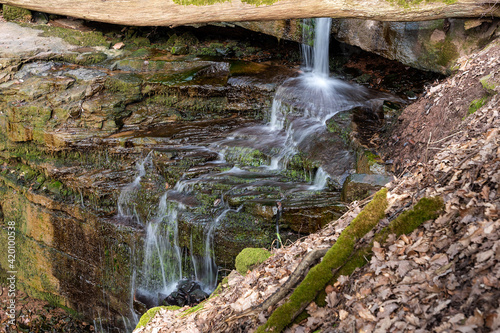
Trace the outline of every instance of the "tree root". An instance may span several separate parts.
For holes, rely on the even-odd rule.
[[[289,294],[292,289],[302,280],[309,270],[319,259],[323,258],[329,249],[328,247],[323,249],[319,249],[308,252],[306,255],[286,281],[280,288],[262,303],[250,309],[245,311],[238,315],[225,321],[233,321],[243,317],[255,315],[272,307]]]
[[[287,326],[317,297],[318,293],[324,289],[326,285],[333,277],[333,270],[336,270],[344,265],[351,255],[355,248],[356,243],[360,239],[374,227],[385,215],[385,210],[387,207],[387,189],[384,188],[376,194],[371,202],[367,205],[341,234],[334,245],[328,250],[321,262],[312,268],[290,296],[287,302],[275,309],[269,318],[266,324],[259,327],[256,332],[264,332],[269,331],[276,332],[280,332]]]
[[[410,233],[424,222],[438,217],[443,205],[441,198],[422,198],[412,209],[401,214],[391,222],[388,226],[383,228],[367,239],[362,238],[375,227],[383,217],[387,204],[386,195],[387,189],[382,189],[370,203],[351,223],[342,233],[335,244],[329,249],[317,249],[308,253],[283,285],[272,295],[259,305],[225,321],[230,322],[243,317],[254,316],[273,307],[293,290],[287,302],[277,308],[273,311],[266,324],[259,327],[256,332],[280,332],[294,320],[297,316],[301,314],[310,303],[322,295],[327,284],[333,284],[340,275],[350,275],[356,268],[361,267],[369,261],[372,254],[372,248],[375,241],[381,243],[385,242],[389,234],[393,233],[398,235]],[[320,263],[309,269],[313,265],[321,258],[324,258]]]
[[[288,302],[284,304],[274,311],[266,324],[258,328],[257,332],[263,332],[267,331],[280,332],[294,320],[313,300],[319,294],[324,291],[325,286],[329,283],[333,285],[340,275],[349,275],[353,273],[356,268],[364,266],[372,255],[371,250],[375,241],[381,243],[385,242],[389,234],[396,234],[397,236],[410,233],[426,221],[437,218],[444,205],[441,198],[436,197],[434,198],[423,198],[410,210],[403,213],[394,220],[386,227],[371,237],[371,240],[366,240],[363,245],[359,241],[352,245],[351,251],[347,256],[341,265],[332,268],[329,273],[332,274],[331,279],[324,283],[318,283],[314,285],[307,281],[309,274],[306,277],[290,297]],[[312,286],[316,288],[315,292],[309,292],[309,298],[302,298],[300,303],[296,301],[292,303],[294,299],[300,297],[300,295],[295,296],[297,292],[304,292],[300,289],[304,284],[304,288]],[[335,245],[329,250],[322,262],[310,270],[309,272],[320,271],[317,267],[321,266],[323,262],[327,261]]]

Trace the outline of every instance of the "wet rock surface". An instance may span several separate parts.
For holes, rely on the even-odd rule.
[[[174,292],[165,297],[161,297],[163,305],[174,305],[182,307],[187,305],[188,306],[192,306],[196,305],[206,299],[209,295],[201,289],[201,286],[197,282],[190,280],[183,280],[178,283]]]
[[[499,97],[495,93],[478,109],[461,121],[460,134],[442,138],[444,146],[427,160],[416,165],[415,169],[396,179],[388,185],[388,208],[372,234],[386,226],[388,221],[409,211],[420,198],[439,197],[444,201],[444,208],[438,217],[428,220],[408,235],[390,236],[385,243],[374,242],[371,250],[372,256],[350,276],[342,275],[333,283],[325,285],[324,296],[305,307],[308,317],[286,327],[286,332],[324,331],[335,332],[358,330],[370,332],[419,330],[440,332],[457,331],[491,332],[499,329],[499,272],[500,258],[498,254],[499,234],[498,214],[500,203],[498,192],[499,162]],[[271,308],[258,312],[246,311],[260,304],[282,287],[294,270],[312,251],[333,246],[342,232],[363,211],[357,202],[342,217],[321,230],[285,248],[273,250],[274,255],[244,277],[235,271],[230,275],[220,294],[206,302],[202,311],[186,312],[187,308],[160,312],[147,326],[134,331],[138,333],[152,332],[168,322],[167,332],[202,332],[208,329],[237,332],[243,327],[249,330],[260,326],[275,309]],[[488,73],[498,78],[495,53],[500,49],[496,42],[489,48],[476,54],[464,63],[461,72],[434,87],[433,94],[448,92],[453,96],[463,96],[463,85],[457,84],[459,78],[474,80]],[[425,96],[416,104],[424,113]],[[435,123],[433,129],[439,131],[440,124]],[[410,106],[407,112],[414,112]]]
[[[284,60],[272,60],[274,55],[247,42],[195,40],[193,34],[172,32],[145,37],[136,29],[127,28],[108,34],[94,33],[79,23],[71,40],[79,45],[71,45],[58,38],[40,36],[42,31],[30,32],[12,23],[0,22],[0,32],[33,39],[20,50],[0,47],[0,139],[1,183],[0,200],[3,222],[19,221],[19,266],[23,288],[30,294],[84,314],[88,318],[100,318],[102,327],[128,327],[123,318],[131,318],[131,282],[135,267],[142,267],[135,258],[142,258],[145,224],[157,212],[159,199],[167,190],[169,200],[184,207],[179,217],[181,234],[179,241],[182,252],[199,261],[206,250],[201,244],[209,229],[215,230],[213,253],[217,259],[215,269],[232,269],[237,254],[245,247],[269,247],[279,236],[284,243],[319,229],[342,214],[346,209],[339,199],[339,190],[345,176],[355,168],[356,150],[374,136],[363,134],[369,122],[358,121],[360,111],[346,112],[334,119],[337,125],[301,147],[305,151],[292,159],[286,171],[263,170],[259,165],[270,163],[276,152],[270,144],[257,147],[245,143],[261,136],[261,132],[249,132],[232,136],[237,129],[259,126],[268,121],[272,95],[285,78],[297,75],[297,70],[281,64]],[[151,156],[138,187],[125,206],[119,206],[121,192],[138,176],[137,166],[150,152]],[[339,177],[331,179],[324,190],[310,190],[320,166]],[[74,21],[44,25],[44,35],[53,33]],[[203,295],[176,295],[188,303]],[[137,309],[155,305],[136,300]],[[134,214],[118,215],[121,208]],[[90,37],[99,41],[98,46],[87,41]],[[381,123],[371,124],[371,128],[381,129]],[[338,165],[329,167],[333,155]],[[125,46],[112,48],[123,39]],[[360,138],[351,146],[350,137]],[[182,192],[175,184],[187,185]],[[220,162],[220,154],[225,154],[225,163]],[[282,205],[279,214],[276,209],[278,201]],[[7,237],[4,227],[0,237]]]

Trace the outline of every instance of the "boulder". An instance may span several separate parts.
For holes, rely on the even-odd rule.
[[[341,197],[342,201],[347,202],[351,202],[355,200],[361,200],[373,194],[388,183],[393,180],[393,176],[388,176],[373,174],[351,174],[348,178],[344,184]]]
[[[268,258],[272,255],[268,250],[261,248],[244,248],[238,255],[235,260],[235,265],[237,270],[240,274],[245,275],[248,270],[250,270],[266,260]]]
[[[337,19],[332,22],[332,33],[337,40],[348,44],[357,46],[366,51],[372,52],[392,60],[397,60],[405,64],[419,69],[448,74],[453,70],[453,66],[458,58],[484,47],[499,31],[499,21],[495,19],[446,19],[418,22],[385,22],[369,20],[351,19]]]

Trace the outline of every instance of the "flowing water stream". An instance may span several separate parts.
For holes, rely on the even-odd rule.
[[[252,223],[252,214],[266,217],[270,223],[269,236],[263,242],[269,248],[272,238],[280,238],[280,224],[285,210],[306,207],[311,210],[331,206],[339,199],[338,191],[330,190],[328,183],[330,177],[343,178],[350,170],[334,171],[336,162],[348,153],[342,151],[332,154],[317,147],[327,135],[326,122],[338,113],[358,107],[369,108],[383,100],[383,96],[377,96],[363,87],[349,84],[329,76],[329,40],[331,20],[326,18],[304,20],[303,66],[301,75],[287,80],[277,89],[266,124],[237,125],[217,139],[206,135],[197,140],[186,135],[188,143],[172,147],[164,145],[155,149],[136,165],[137,175],[131,183],[123,188],[118,201],[118,218],[135,220],[145,228],[144,248],[135,272],[132,287],[138,299],[150,306],[161,303],[162,298],[174,291],[178,282],[183,279],[190,279],[198,282],[206,293],[212,292],[217,285],[219,261],[214,247],[219,238],[223,238],[225,226],[231,225],[235,219],[248,217],[245,223]],[[164,192],[159,198],[155,210],[146,217],[138,215],[135,207],[142,183],[149,173],[154,173],[155,159],[164,154],[180,154],[178,153],[212,156],[193,166],[174,184],[167,184]],[[305,156],[316,156],[318,149],[326,158],[304,164]],[[204,200],[200,193],[208,193],[207,189],[212,191],[205,195],[210,201],[201,208],[199,202]],[[188,240],[188,246],[180,246],[180,239]],[[176,129],[178,135],[183,131],[181,126]]]

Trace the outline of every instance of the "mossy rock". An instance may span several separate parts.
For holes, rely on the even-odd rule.
[[[127,48],[140,48],[149,47],[151,44],[150,40],[146,37],[135,37],[133,38],[127,42],[126,47]]]
[[[34,26],[34,28],[45,31],[40,36],[48,37],[52,36],[54,37],[58,37],[73,45],[84,47],[103,46],[109,48],[111,44],[103,34],[102,32],[97,31],[93,31],[83,32],[76,30],[59,27],[43,25],[37,25],[39,26]]]
[[[238,255],[235,260],[235,266],[237,270],[240,274],[245,275],[247,271],[252,269],[263,262],[271,256],[271,254],[268,250],[261,248],[244,248]]]
[[[108,58],[106,54],[101,52],[96,52],[98,53],[83,53],[75,57],[74,62],[75,63],[81,65],[90,65],[99,63],[104,61]]]
[[[160,307],[155,307],[150,309],[144,314],[141,317],[138,324],[137,323],[136,329],[146,326],[149,322],[160,310],[164,309],[168,310],[173,311],[180,309],[180,307],[176,306],[158,306]]]
[[[449,67],[459,56],[460,55],[455,44],[450,40],[452,39],[446,39],[444,43],[442,44],[441,49],[438,54],[437,64],[441,65],[445,67]]]
[[[474,113],[479,109],[484,106],[487,102],[489,98],[489,96],[484,96],[484,97],[477,99],[473,100],[470,104],[469,106],[468,115],[470,115]]]
[[[21,8],[16,7],[7,5],[3,5],[3,16],[5,20],[10,21],[25,21],[23,22],[31,21],[32,17],[31,11],[27,9]]]
[[[186,55],[189,53],[189,49],[187,46],[183,45],[179,46],[173,46],[170,50],[170,52],[174,55]]]
[[[480,82],[484,89],[490,94],[496,94],[498,90],[498,86],[499,86],[497,77],[496,79],[493,74],[490,74],[485,76],[480,79]]]

